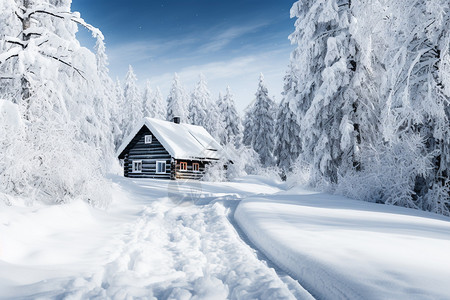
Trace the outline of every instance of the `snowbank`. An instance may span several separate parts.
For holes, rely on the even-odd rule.
[[[351,200],[346,198],[310,192],[298,189],[272,196],[252,198],[241,201],[235,213],[235,219],[251,241],[271,259],[295,278],[314,296],[323,299],[445,299],[450,295],[450,257],[448,252],[450,248],[450,219],[429,213],[396,207]]]

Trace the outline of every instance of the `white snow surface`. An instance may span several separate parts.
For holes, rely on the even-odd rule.
[[[251,177],[227,183],[210,183],[194,181],[169,181],[148,179],[132,180],[116,176],[113,179],[113,203],[107,211],[96,209],[81,201],[75,201],[66,205],[49,205],[37,204],[31,207],[24,205],[8,206],[0,200],[0,299],[221,299],[311,299],[310,295],[293,279],[264,260],[260,253],[249,246],[241,237],[233,225],[233,212],[240,199],[260,193],[271,194],[281,191],[279,184],[256,177]],[[21,203],[19,198],[14,203]]]
[[[430,213],[397,207],[352,200],[341,197],[307,191],[299,188],[265,197],[251,197],[240,202],[235,213],[235,219],[252,242],[270,259],[299,281],[312,295],[320,299],[449,299],[450,295],[450,219]]]
[[[224,154],[221,145],[201,126],[187,124],[183,123],[177,124],[173,122],[166,121],[153,118],[144,118],[134,129],[128,137],[124,139],[124,141],[117,151],[117,156],[120,155],[143,126],[145,126],[150,130],[169,153],[173,157],[176,159],[194,159],[199,158],[214,159],[218,159],[222,158]]]

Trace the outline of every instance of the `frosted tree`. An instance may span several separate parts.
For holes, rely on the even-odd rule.
[[[149,117],[161,119],[166,119],[166,106],[161,93],[159,87],[153,92],[148,81],[147,82],[144,94],[144,116]]]
[[[193,124],[203,126],[213,137],[218,138],[219,136],[219,131],[222,127],[220,118],[218,112],[217,108],[214,104],[211,98],[210,91],[208,90],[207,83],[202,73],[199,77],[199,80],[191,96],[191,100],[189,106],[189,121]]]
[[[180,81],[178,74],[175,73],[173,81],[167,100],[167,120],[172,121],[174,117],[180,117],[181,122],[188,122],[188,117],[187,98],[185,90]]]
[[[94,99],[94,106],[97,118],[92,119],[93,126],[100,128],[100,130],[103,134],[99,136],[97,144],[99,145],[110,142],[114,137],[114,133],[117,129],[113,128],[119,124],[113,124],[111,115],[112,111],[111,106],[115,104],[114,84],[109,75],[108,63],[108,58],[106,52],[106,48],[103,39],[98,36],[95,47],[96,54],[97,72],[99,80],[97,95]],[[107,156],[112,156],[113,152],[103,154]],[[110,146],[107,150],[113,150]]]
[[[152,109],[153,111],[153,117],[156,118],[161,119],[165,119],[165,118],[167,114],[166,109],[166,105],[159,87],[157,87],[156,90],[153,95],[153,102],[152,100],[153,105]]]
[[[229,86],[228,85],[226,91],[225,96],[219,95],[217,106],[219,115],[223,125],[223,128],[220,133],[220,140],[222,145],[226,145],[230,143],[234,143],[235,147],[239,147],[241,143],[243,129],[242,128],[241,119],[236,109],[234,101],[234,97]]]
[[[356,104],[355,114],[358,125],[358,144],[360,151],[360,166],[358,171],[343,177],[340,188],[352,197],[427,210],[449,215],[450,210],[449,158],[449,77],[449,5],[447,1],[434,0],[413,2],[401,1],[387,2],[383,1],[355,2],[352,8],[352,14],[358,21],[350,25],[350,31],[357,44],[360,57],[353,83],[353,89],[359,100]]]
[[[125,104],[124,98],[124,94],[121,82],[117,79],[114,85],[114,96],[110,104],[111,126],[115,148],[115,150],[119,148],[123,140],[124,136],[124,132],[122,131],[124,127],[124,117],[123,113]]]
[[[70,12],[70,1],[15,1],[7,0],[0,3],[0,23],[8,26],[0,26],[0,94],[6,97],[9,102],[18,103],[7,110],[17,112],[19,127],[17,142],[10,143],[2,154],[8,153],[8,160],[0,157],[1,165],[0,188],[3,193],[21,196],[32,200],[36,199],[61,203],[79,197],[99,206],[109,195],[102,174],[105,170],[106,158],[103,154],[111,152],[107,148],[112,146],[107,138],[108,133],[102,131],[106,126],[104,117],[97,118],[97,114],[102,111],[104,96],[99,88],[101,80],[97,69],[96,58],[93,53],[80,46],[75,36],[78,24],[86,27],[99,39],[104,39],[100,31],[84,22],[78,13]],[[9,133],[0,132],[1,137]],[[93,103],[93,99],[100,100]]]
[[[355,137],[353,115],[353,94],[348,92],[348,88],[351,82],[356,65],[355,57],[356,53],[355,44],[349,33],[350,11],[351,1],[322,0],[316,1],[296,1],[291,10],[291,16],[298,18],[295,24],[295,30],[290,37],[292,43],[297,44],[297,49],[293,52],[292,60],[296,65],[299,76],[298,81],[302,83],[299,92],[299,111],[301,119],[300,134],[302,141],[302,159],[311,162],[313,166],[313,182],[337,183],[339,171],[344,173],[352,168],[354,164]]]
[[[298,81],[295,67],[291,64],[289,70],[284,79],[284,87],[283,98],[278,108],[275,130],[276,143],[274,152],[277,162],[277,164],[285,174],[293,169],[301,151],[300,125],[299,122],[300,118],[298,114],[299,112],[297,95],[298,97]]]
[[[273,156],[274,143],[275,111],[274,102],[268,95],[268,91],[265,85],[263,76],[261,73],[255,100],[251,107],[247,110],[244,125],[244,144],[253,148],[259,155],[262,166],[267,167],[272,165],[274,161]]]
[[[205,126],[207,125],[208,121],[208,114],[211,109],[211,98],[210,91],[208,90],[206,81],[204,76],[202,74],[199,76],[199,80],[190,98],[189,109],[189,119],[191,123],[195,125],[199,125],[204,127],[208,130]]]
[[[418,1],[413,7],[406,1],[400,1],[386,5],[390,12],[397,17],[384,22],[384,31],[388,38],[388,54],[386,63],[390,66],[387,71],[388,81],[387,99],[385,107],[382,112],[383,138],[389,145],[393,145],[406,143],[411,144],[420,137],[423,143],[416,143],[416,150],[400,155],[404,156],[418,151],[422,157],[429,157],[433,164],[426,172],[419,166],[412,172],[413,176],[409,181],[410,196],[411,200],[407,206],[416,206],[422,209],[432,210],[436,206],[435,199],[426,196],[431,191],[441,189],[448,189],[448,182],[450,155],[449,149],[450,143],[449,109],[450,89],[450,55],[449,48],[450,40],[449,35],[450,13],[448,1],[432,0],[434,1]],[[402,29],[400,33],[395,28]]]
[[[146,117],[153,117],[153,109],[152,111],[153,103],[152,105],[153,99],[153,91],[151,87],[150,82],[151,81],[147,80],[143,95],[143,101],[142,106],[143,116]]]
[[[142,120],[143,116],[142,100],[141,95],[139,89],[137,85],[137,78],[131,66],[129,66],[129,69],[126,75],[124,85],[124,102],[125,104],[123,109],[124,117],[124,125],[123,129],[125,136],[131,133],[134,127]]]

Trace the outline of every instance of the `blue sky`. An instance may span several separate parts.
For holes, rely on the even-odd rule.
[[[236,103],[241,112],[254,98],[260,72],[264,73],[270,94],[275,97],[278,102],[281,98],[282,79],[287,68],[292,47],[287,37],[293,30],[294,20],[289,18],[289,12],[294,0],[235,0],[231,1],[205,0],[131,0],[127,1],[111,0],[73,0],[72,10],[81,12],[82,17],[88,22],[101,29],[104,34],[112,77],[123,80],[129,65],[132,65],[142,86],[148,78],[153,87],[159,86],[166,97],[175,71],[179,74],[183,83],[189,92],[193,89],[199,73],[204,73],[214,100],[229,84],[235,96]],[[78,36],[82,44],[91,48],[94,42],[89,33],[81,28]]]

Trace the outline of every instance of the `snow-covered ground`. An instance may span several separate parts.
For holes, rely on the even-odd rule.
[[[288,191],[263,197],[251,197],[242,201],[236,209],[235,216],[237,222],[253,243],[273,261],[294,277],[314,296],[320,299],[450,299],[450,219],[421,211],[351,200],[345,198],[298,189]]]
[[[84,299],[88,298],[125,299],[141,298],[176,299],[312,299],[311,294],[320,299],[444,299],[449,297],[450,259],[450,219],[424,212],[351,200],[296,188],[285,192],[285,185],[258,177],[248,177],[229,183],[211,183],[192,181],[132,180],[113,176],[113,203],[107,211],[95,209],[80,200],[67,205],[20,205],[10,206],[0,203],[0,299]]]
[[[83,202],[57,206],[36,205],[31,208],[25,205],[9,207],[0,202],[0,298],[5,299],[35,298],[82,299],[97,297],[115,299],[144,298],[173,299],[256,299],[311,299],[310,295],[292,278],[275,268],[241,238],[233,223],[233,213],[239,199],[257,195],[269,195],[281,191],[278,184],[255,177],[231,183],[179,182],[143,179],[134,181],[120,177],[114,177],[113,205],[106,211],[94,209]]]

